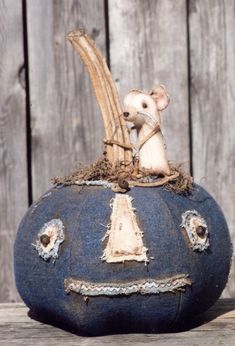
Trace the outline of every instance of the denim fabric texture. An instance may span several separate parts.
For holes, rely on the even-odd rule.
[[[221,210],[213,198],[200,186],[194,185],[192,193],[187,197],[176,194],[163,187],[151,188],[133,188],[127,193],[132,197],[138,223],[143,233],[143,243],[148,249],[149,265],[137,262],[107,263],[101,259],[105,244],[101,241],[107,230],[105,226],[109,224],[111,212],[110,201],[116,194],[108,188],[90,186],[84,187],[74,185],[65,187],[54,187],[30,207],[19,226],[14,248],[14,263],[16,283],[20,295],[35,316],[45,322],[57,325],[83,335],[100,335],[125,332],[139,332],[146,333],[168,331],[180,328],[190,319],[209,308],[218,299],[226,284],[230,267],[232,248],[227,225]],[[64,280],[71,277],[80,280],[102,283],[125,283],[147,278],[162,279],[177,275],[187,273],[192,281],[192,287],[186,287],[185,292],[167,293],[152,295],[135,294],[128,296],[116,296],[112,297],[100,296],[87,298],[74,292],[67,294],[64,288]],[[41,258],[33,246],[42,227],[52,219],[59,219],[63,222],[65,239],[59,248],[58,257],[55,262]],[[188,210],[196,210],[205,220],[208,226],[210,246],[207,250],[200,252],[192,250],[187,235],[180,226],[183,213]]]

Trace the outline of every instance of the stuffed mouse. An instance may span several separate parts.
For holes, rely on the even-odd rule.
[[[160,85],[153,88],[149,93],[139,90],[132,90],[124,97],[124,117],[126,121],[133,123],[137,132],[137,136],[139,152],[139,162],[140,168],[148,169],[152,174],[161,175],[170,175],[170,170],[167,158],[162,134],[160,126],[161,125],[160,112],[168,106],[169,102],[169,97],[164,86]]]

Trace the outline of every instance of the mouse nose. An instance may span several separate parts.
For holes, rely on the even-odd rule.
[[[128,118],[126,117],[128,117],[130,113],[129,112],[125,112],[123,113],[124,117]]]

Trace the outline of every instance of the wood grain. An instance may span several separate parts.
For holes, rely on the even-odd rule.
[[[224,211],[230,230],[233,244],[235,244],[235,189],[234,185],[235,167],[235,138],[234,134],[235,122],[234,112],[235,90],[235,42],[234,38],[235,20],[235,0],[222,1],[216,0],[192,0],[189,7],[190,13],[189,21],[190,27],[191,93],[191,103],[193,138],[193,169],[195,180],[203,185],[216,199]],[[235,265],[233,261],[229,284],[224,292],[225,296],[235,297]]]
[[[14,283],[13,266],[13,244],[18,224],[27,207],[28,201],[26,146],[26,122],[25,89],[24,65],[23,42],[22,8],[21,1],[7,0],[0,0],[0,83],[1,87],[0,98],[0,202],[0,301],[7,301],[12,302],[19,299]]]
[[[162,112],[163,129],[170,159],[175,162],[180,163],[185,163],[185,167],[189,167],[189,125],[188,102],[188,73],[187,50],[187,27],[186,4],[186,0],[178,0],[174,1],[168,0],[130,0],[126,1],[110,0],[109,5],[110,56],[111,70],[122,97],[130,90],[135,88],[140,89],[150,90],[157,81],[165,85],[171,98],[171,102],[168,109]]]
[[[92,90],[88,75],[82,62],[66,39],[66,34],[70,31],[77,28],[85,28],[92,36],[100,50],[105,54],[105,29],[103,1],[96,0],[88,1],[68,0],[64,1],[56,0],[28,0],[27,4],[30,80],[31,114],[32,140],[32,164],[33,186],[33,199],[38,198],[50,185],[50,180],[53,176],[69,173],[78,161],[89,162],[97,158],[102,153],[103,127],[101,115]]]
[[[0,342],[1,346],[20,345],[28,346],[29,345],[42,346],[46,345],[50,346],[76,345],[86,346],[121,345],[131,345],[135,346],[146,345],[173,346],[196,345],[215,346],[220,345],[233,346],[235,343],[235,300],[220,300],[211,309],[200,318],[196,318],[194,327],[190,330],[184,332],[165,334],[134,334],[112,335],[97,337],[82,337],[71,334],[63,330],[47,325],[43,324],[31,319],[27,315],[28,309],[22,304],[0,304]]]

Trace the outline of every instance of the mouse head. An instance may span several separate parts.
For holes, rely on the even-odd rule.
[[[169,97],[164,86],[160,85],[153,88],[149,93],[139,90],[132,90],[125,96],[124,101],[124,110],[123,114],[125,120],[131,122],[138,128],[142,127],[146,123],[153,127],[158,123],[160,123],[160,112],[166,108],[169,103]]]

